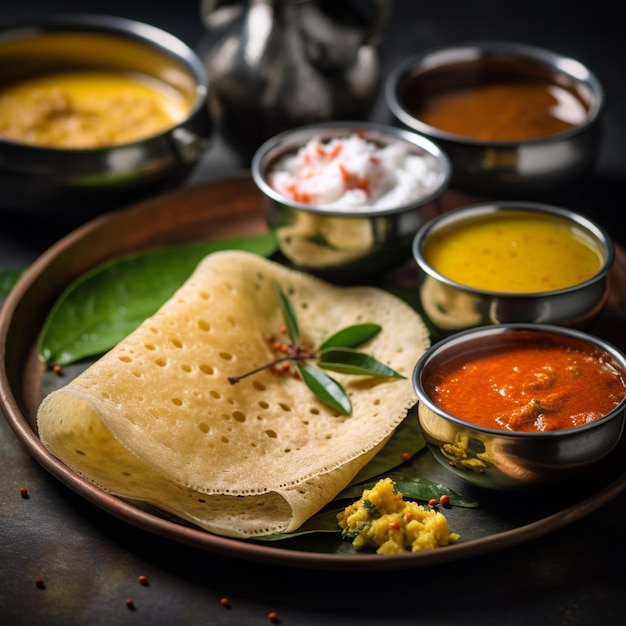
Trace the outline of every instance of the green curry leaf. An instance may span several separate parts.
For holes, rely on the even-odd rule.
[[[401,379],[406,378],[400,374],[371,356],[348,348],[331,348],[321,352],[318,362],[320,368],[346,374],[361,375],[380,376]]]
[[[443,484],[434,482],[423,478],[419,478],[401,475],[394,475],[393,473],[389,475],[395,482],[396,490],[401,493],[405,499],[410,499],[428,502],[432,499],[439,500],[443,494],[449,496],[449,504],[455,506],[470,508],[475,508],[479,506],[478,501],[466,497]]]
[[[281,287],[276,286],[277,293],[279,298],[280,307],[287,330],[287,333],[291,341],[294,345],[298,344],[300,335],[298,321],[292,304],[290,300],[280,288]]]
[[[47,364],[66,365],[84,358],[101,354],[118,343],[170,298],[205,256],[218,250],[243,249],[266,257],[277,251],[274,233],[258,235],[218,241],[206,241],[146,250],[110,260],[82,275],[68,286],[55,303],[47,318],[39,338],[39,356]]]
[[[364,323],[351,326],[345,328],[328,337],[320,346],[320,351],[332,347],[357,348],[371,339],[383,329],[380,325],[371,323]]]
[[[402,494],[404,498],[428,503],[432,499],[439,500],[442,495],[448,495],[450,505],[472,508],[478,507],[478,502],[462,495],[445,485],[425,479],[392,472],[386,475],[395,482],[396,491]],[[359,499],[362,495],[364,489],[371,489],[377,481],[370,480],[360,483],[352,483],[336,496],[334,501]]]
[[[263,369],[291,360],[302,380],[319,400],[343,414],[347,415],[351,413],[352,408],[350,399],[339,382],[325,374],[321,369],[326,369],[344,374],[378,376],[393,378],[405,378],[403,376],[371,356],[356,351],[354,347],[361,345],[379,333],[382,329],[380,325],[371,323],[359,324],[344,328],[330,336],[322,344],[322,349],[314,351],[299,344],[300,332],[296,312],[288,296],[276,285],[276,290],[290,345],[281,345],[282,355],[277,359],[237,376],[229,376],[228,380],[232,384]],[[310,365],[305,362],[314,358],[318,360],[317,366]]]
[[[345,415],[349,415],[352,408],[350,400],[342,386],[335,380],[327,375],[316,367],[309,365],[297,363],[296,366],[303,381],[312,392],[323,402],[341,413]]]
[[[380,451],[359,471],[350,484],[359,484],[386,473],[406,462],[405,455],[412,457],[425,448],[426,444],[421,429],[417,415],[417,406],[415,405],[408,413],[404,420],[399,424],[390,438]]]

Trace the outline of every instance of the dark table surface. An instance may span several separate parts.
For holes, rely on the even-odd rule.
[[[136,624],[268,624],[268,613],[276,611],[283,625],[386,626],[390,624],[543,625],[623,624],[625,615],[626,563],[622,554],[626,539],[626,493],[581,518],[539,538],[460,561],[397,571],[369,572],[314,571],[236,560],[188,547],[134,527],[82,499],[41,468],[5,421],[0,419],[0,623],[9,625]],[[386,68],[422,49],[476,39],[514,40],[540,45],[578,58],[595,72],[607,91],[606,133],[596,173],[575,193],[562,193],[560,204],[587,213],[607,227],[618,242],[626,242],[621,216],[626,188],[626,84],[624,77],[626,42],[619,0],[589,2],[473,0],[422,2],[396,0],[383,48]],[[0,7],[0,25],[53,12],[86,11],[136,18],[168,30],[196,48],[203,34],[197,2],[97,1],[59,0],[55,3],[5,0]],[[31,221],[28,225],[0,212],[0,270],[27,266],[50,245],[46,227]],[[218,139],[188,181],[192,184],[219,178],[245,166]],[[388,114],[381,101],[373,114],[374,119],[387,122]],[[35,579],[45,577],[46,589],[37,589]],[[125,607],[126,597],[135,600],[134,612]],[[149,586],[138,585],[139,575],[148,576]],[[30,499],[20,497],[22,486],[28,486]],[[230,600],[230,609],[219,604],[223,596]]]

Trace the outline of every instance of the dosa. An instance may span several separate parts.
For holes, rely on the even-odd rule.
[[[429,344],[428,332],[420,316],[402,300],[381,289],[370,287],[339,287],[247,252],[227,251],[209,254],[170,300],[126,338],[63,387],[44,397],[37,414],[40,441],[69,467],[104,490],[125,499],[143,502],[213,533],[242,538],[292,531],[330,501],[383,446],[416,400],[410,379],[414,365]],[[264,370],[233,385],[227,380],[270,362],[275,356],[266,338],[284,325],[276,285],[288,296],[297,315],[302,342],[317,347],[326,337],[349,325],[370,322],[382,325],[382,331],[360,349],[404,375],[404,379],[333,374],[352,400],[352,413],[343,416],[319,401],[303,381]]]

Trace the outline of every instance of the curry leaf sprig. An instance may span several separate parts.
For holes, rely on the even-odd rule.
[[[357,348],[369,341],[383,329],[379,324],[365,323],[345,327],[324,340],[317,350],[310,350],[300,344],[300,331],[297,317],[293,305],[285,293],[277,285],[276,289],[280,307],[284,320],[287,335],[291,343],[285,347],[284,355],[270,362],[239,376],[231,376],[228,380],[232,385],[244,378],[265,369],[271,368],[282,362],[288,362],[294,365],[301,379],[320,401],[345,415],[350,415],[352,408],[350,398],[341,384],[322,370],[327,370],[350,375],[365,375],[404,379],[405,377],[370,355],[357,351]]]

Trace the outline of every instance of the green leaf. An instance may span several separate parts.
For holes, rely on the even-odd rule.
[[[338,513],[344,510],[344,507],[336,507],[334,508],[326,508],[312,516],[307,520],[295,531],[288,533],[278,533],[254,537],[253,541],[268,542],[273,542],[291,539],[304,535],[316,533],[340,533],[341,529],[338,524],[337,517]]]
[[[190,275],[201,260],[210,253],[226,249],[243,249],[266,257],[276,251],[276,240],[272,233],[218,241],[206,241],[146,250],[110,260],[85,273],[69,285],[56,302],[49,314],[40,335],[38,348],[40,358],[48,364],[66,365],[90,356],[100,355],[121,341],[166,302]]]
[[[478,502],[462,495],[445,485],[425,479],[391,473],[387,474],[395,483],[396,490],[406,499],[428,502],[432,499],[438,500],[444,494],[449,496],[451,505],[469,508],[478,508]],[[376,484],[377,479],[359,483],[352,483],[336,496],[335,501],[342,500],[356,500],[360,498],[364,489],[370,489]]]
[[[315,394],[318,399],[341,413],[345,415],[349,415],[352,408],[350,400],[343,388],[339,383],[327,375],[316,367],[297,363],[296,365],[302,379],[309,389]]]
[[[405,377],[386,365],[369,355],[346,348],[330,348],[321,353],[317,365],[321,368],[345,374],[379,376],[388,377],[399,379],[404,379]]]
[[[276,289],[278,294],[280,306],[287,330],[287,333],[291,341],[295,345],[297,345],[299,340],[299,328],[297,318],[291,302],[277,284]]]
[[[382,327],[379,324],[365,323],[347,327],[341,330],[329,337],[320,345],[320,351],[330,347],[335,347],[356,348],[362,345],[371,339],[381,331]]]
[[[353,479],[350,484],[362,483],[376,476],[384,474],[406,462],[403,457],[405,453],[412,457],[426,447],[426,444],[419,423],[417,415],[417,405],[409,410],[405,419],[401,422],[385,445],[357,474]]]
[[[416,477],[407,476],[401,473],[387,472],[401,464],[403,451],[413,455],[425,447],[417,415],[416,405],[410,411],[380,452],[355,476],[352,482],[325,507],[306,521],[303,525],[293,532],[256,537],[254,541],[273,542],[292,539],[307,534],[337,532],[341,531],[335,516],[346,507],[340,506],[346,500],[356,501],[362,497],[363,490],[374,486],[379,479],[387,475],[395,481],[397,490],[403,494],[403,498],[426,502],[433,498],[438,499],[444,494],[449,496],[451,505],[469,508],[474,508],[478,506],[477,502],[458,493],[445,485]]]
[[[5,297],[18,281],[22,274],[26,270],[22,269],[13,269],[11,270],[6,270],[0,271],[0,298]]]
[[[346,508],[334,505],[344,500],[350,500],[355,501],[361,498],[365,489],[370,489],[376,484],[377,480],[350,486],[344,490],[324,509],[310,518],[300,527],[296,531],[255,537],[255,541],[273,542],[291,539],[307,534],[320,533],[339,532],[340,528],[337,521],[337,514]],[[456,492],[447,486],[442,484],[419,478],[407,477],[400,475],[388,474],[395,482],[396,490],[401,493],[404,499],[427,503],[433,498],[438,500],[443,494],[449,495],[449,505],[467,508],[478,508],[479,503]]]
[[[419,500],[427,502],[433,498],[437,500],[443,495],[448,495],[450,505],[468,508],[475,508],[479,506],[478,501],[466,497],[443,484],[434,482],[423,478],[419,478],[401,475],[394,475],[393,473],[389,476],[396,482],[396,490],[403,494],[404,498]]]

